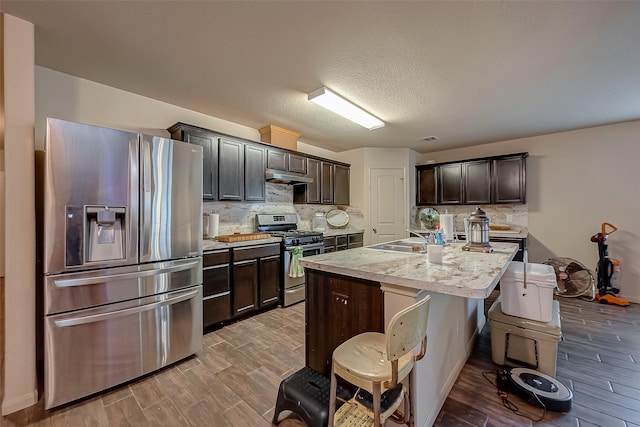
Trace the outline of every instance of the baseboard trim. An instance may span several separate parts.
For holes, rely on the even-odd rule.
[[[32,391],[22,396],[16,397],[12,399],[7,400],[6,397],[3,399],[1,413],[2,411],[2,416],[8,415],[34,405],[38,402],[38,392],[36,388]]]

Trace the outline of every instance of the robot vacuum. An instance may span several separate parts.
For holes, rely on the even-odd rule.
[[[558,412],[567,412],[571,409],[573,396],[571,390],[552,377],[540,372],[526,368],[512,368],[510,371],[501,373],[499,382],[509,382],[511,386],[510,389],[526,401],[534,405],[546,408],[548,410]]]

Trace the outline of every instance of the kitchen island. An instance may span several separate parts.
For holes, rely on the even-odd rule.
[[[380,250],[367,247],[303,258],[300,263],[305,267],[307,276],[306,326],[306,365],[329,376],[333,349],[356,334],[367,331],[384,332],[384,328],[394,314],[428,294],[432,297],[429,316],[427,354],[414,368],[412,379],[415,389],[413,400],[417,427],[424,427],[432,424],[470,353],[478,333],[485,324],[484,306],[483,301],[493,290],[518,250],[518,245],[510,243],[494,243],[494,253],[470,252],[462,251],[463,243],[445,245],[442,264],[428,264],[426,254]],[[404,239],[419,243],[421,239]]]

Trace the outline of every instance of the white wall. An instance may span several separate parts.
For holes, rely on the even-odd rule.
[[[300,141],[298,141],[297,147],[297,151],[307,154],[324,158],[332,160],[346,162],[338,158],[338,153],[307,144]]]
[[[32,23],[1,13],[2,25],[4,96],[4,160],[6,184],[5,199],[6,205],[12,208],[5,211],[5,240],[2,244],[11,249],[5,252],[4,311],[4,389],[2,403],[2,415],[9,414],[37,403],[36,357],[35,344],[35,267],[34,144],[33,134],[34,120],[34,28]]]
[[[622,266],[621,295],[632,302],[640,302],[640,220],[640,200],[636,187],[640,182],[640,168],[637,163],[640,158],[640,144],[637,139],[640,134],[640,120],[624,123],[495,143],[476,147],[430,153],[421,156],[419,165],[431,160],[438,162],[518,152],[529,152],[527,163],[527,200],[529,216],[529,261],[542,262],[551,257],[560,256],[576,259],[595,271],[598,257],[596,244],[589,241],[590,237],[599,231],[602,222],[610,222],[619,228],[608,240],[610,256],[621,260]]]
[[[136,132],[144,132],[152,135],[168,137],[169,133],[166,129],[177,122],[183,122],[243,138],[260,141],[259,130],[209,116],[149,98],[38,66],[35,69],[36,107],[36,126],[35,133],[37,149],[43,149],[46,122],[46,118],[50,117]]]
[[[36,148],[43,149],[46,122],[46,118],[50,117],[107,127],[168,137],[167,128],[177,122],[182,122],[231,135],[260,142],[260,135],[258,130],[163,102],[38,66],[35,69],[36,89],[36,128],[35,132]],[[298,151],[308,154],[335,160],[336,152],[298,142]]]
[[[351,164],[350,175],[351,179],[350,194],[350,204],[360,209],[364,214],[364,224],[365,228],[364,239],[364,245],[371,244],[372,240],[370,218],[370,171],[374,168],[391,168],[404,170],[405,181],[405,224],[410,224],[411,205],[415,198],[415,162],[417,158],[417,153],[409,149],[391,148],[364,148],[336,153],[337,160]]]

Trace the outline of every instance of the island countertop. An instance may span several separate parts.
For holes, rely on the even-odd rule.
[[[306,268],[406,287],[468,298],[486,298],[494,288],[518,250],[518,245],[513,243],[492,242],[493,253],[462,251],[463,243],[449,243],[443,249],[443,264],[428,263],[426,254],[388,251],[365,247],[317,255],[300,259],[301,265]],[[418,238],[409,238],[404,241],[421,242]]]

